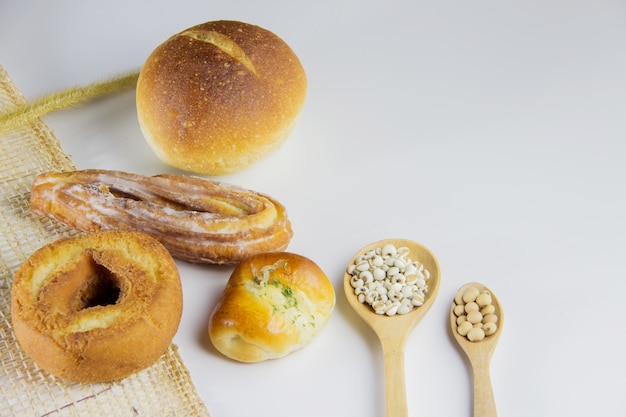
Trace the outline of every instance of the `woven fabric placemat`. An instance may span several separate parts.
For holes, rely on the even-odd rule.
[[[40,119],[18,130],[0,136],[0,368],[0,416],[101,416],[105,417],[134,416],[209,416],[207,409],[200,399],[175,345],[171,345],[158,361],[149,368],[116,382],[92,384],[67,383],[52,376],[39,368],[21,349],[16,341],[11,327],[10,304],[12,276],[21,264],[36,250],[42,246],[61,237],[70,236],[76,233],[54,221],[32,215],[29,209],[30,187],[35,176],[44,171],[64,171],[76,169],[70,158],[64,154],[54,134]],[[24,98],[11,81],[5,70],[0,65],[0,114],[26,103]]]

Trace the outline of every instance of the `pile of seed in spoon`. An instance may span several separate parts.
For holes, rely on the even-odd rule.
[[[458,334],[473,342],[481,341],[486,337],[493,335],[496,331],[498,318],[495,307],[492,303],[492,297],[490,292],[485,290],[481,291],[473,285],[457,292],[454,299],[453,311],[456,318],[457,330]]]
[[[351,276],[350,283],[360,303],[370,305],[376,314],[391,316],[398,314],[407,314],[414,308],[422,305],[428,288],[427,282],[430,277],[430,273],[420,261],[409,259],[409,247],[397,247],[391,244],[387,244],[382,247],[372,249],[361,255],[348,267],[347,271]]]

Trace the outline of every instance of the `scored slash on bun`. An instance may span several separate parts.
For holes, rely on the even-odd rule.
[[[267,155],[281,144],[291,132],[304,105],[307,83],[305,72],[296,54],[283,40],[273,33],[258,26],[236,21],[213,21],[194,26],[169,38],[152,52],[141,69],[136,91],[138,120],[144,136],[159,158],[166,163],[183,170],[205,175],[223,175],[243,169]]]

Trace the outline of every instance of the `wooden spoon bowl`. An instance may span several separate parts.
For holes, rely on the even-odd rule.
[[[386,417],[405,417],[409,414],[407,408],[404,369],[404,347],[407,339],[412,330],[428,311],[435,300],[439,290],[440,282],[440,270],[438,262],[434,255],[425,247],[413,241],[404,239],[388,239],[372,243],[358,251],[348,265],[352,265],[359,256],[373,249],[380,248],[387,244],[393,244],[396,248],[403,247],[408,247],[410,252],[408,256],[411,260],[421,262],[430,273],[430,277],[427,282],[428,288],[423,305],[413,308],[408,314],[390,316],[377,314],[369,304],[360,303],[350,282],[351,275],[347,271],[344,276],[344,289],[348,302],[354,310],[369,326],[377,335],[381,343],[384,357],[386,389]]]
[[[458,333],[457,329],[456,316],[453,311],[455,304],[453,301],[450,311],[450,325],[452,333],[457,342],[469,360],[472,368],[473,378],[473,387],[474,417],[496,417],[497,415],[490,374],[490,361],[500,336],[504,322],[504,315],[499,301],[495,295],[489,288],[482,284],[478,283],[467,283],[457,291],[463,293],[468,287],[474,287],[481,291],[489,291],[492,299],[492,304],[495,308],[495,313],[498,318],[496,331],[493,335],[485,337],[483,340],[473,342]]]

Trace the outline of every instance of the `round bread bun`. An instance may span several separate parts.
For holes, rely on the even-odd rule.
[[[256,362],[283,357],[309,344],[322,329],[330,317],[335,304],[335,294],[332,284],[321,268],[308,258],[288,252],[276,252],[256,255],[246,259],[235,268],[209,320],[208,332],[211,340],[217,350],[229,358],[242,362]]]
[[[182,289],[178,271],[170,254],[158,241],[144,233],[108,231],[77,237],[60,239],[39,249],[18,269],[12,284],[11,309],[13,327],[18,343],[38,366],[56,376],[72,382],[100,382],[120,379],[145,368],[153,363],[166,351],[178,328],[182,312]]]
[[[292,131],[305,100],[307,82],[304,70],[296,54],[280,37],[258,26],[236,21],[212,21],[192,27],[170,37],[151,53],[141,69],[136,91],[136,101],[139,123],[144,136],[157,155],[163,162],[185,171],[207,175],[223,175],[246,168],[278,147]]]

